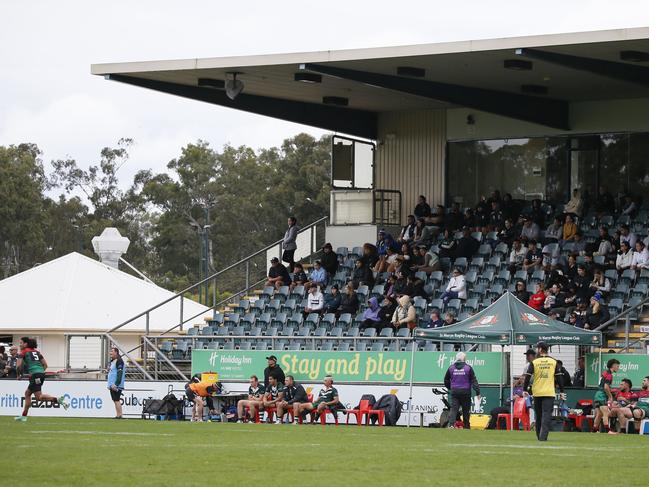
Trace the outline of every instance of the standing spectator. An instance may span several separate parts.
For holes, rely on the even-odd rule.
[[[585,387],[585,359],[583,355],[578,358],[578,365],[577,369],[574,374],[572,383],[573,387],[577,388],[581,388]]]
[[[619,230],[620,234],[619,240],[621,245],[622,241],[627,241],[632,249],[635,248],[635,244],[637,240],[637,237],[635,233],[631,232],[629,226],[625,224],[621,225]]]
[[[523,221],[523,228],[522,226],[520,237],[522,241],[527,242],[533,241],[535,242],[539,239],[540,235],[540,229],[538,225],[533,221],[529,218],[524,218]]]
[[[268,391],[270,384],[269,378],[272,376],[278,381],[276,382],[283,384],[285,381],[285,376],[284,372],[278,364],[277,366],[277,358],[275,355],[271,355],[266,357],[267,361],[267,366],[264,371],[264,390]]]
[[[368,308],[363,312],[361,328],[363,329],[368,328],[378,328],[381,322],[380,313],[381,309],[379,305],[377,297],[370,297],[368,304]]]
[[[549,346],[544,342],[537,342],[537,357],[529,366],[525,378],[524,386],[523,388],[526,396],[529,389],[530,381],[533,379],[531,391],[533,397],[535,416],[536,436],[539,441],[546,441],[549,433],[552,411],[556,393],[554,384],[558,385],[560,392],[560,399],[565,400],[566,397],[563,391],[563,376],[557,373],[557,364],[555,360],[548,356]]]
[[[425,196],[421,195],[419,197],[418,203],[415,208],[413,214],[418,218],[425,218],[431,216],[431,207],[427,204]]]
[[[294,264],[294,255],[297,248],[296,240],[298,232],[297,222],[296,217],[292,216],[288,218],[288,227],[285,233],[282,244],[283,252],[282,257],[282,261],[287,263],[289,266],[290,272],[293,272]]]
[[[338,285],[334,284],[331,288],[331,292],[324,296],[324,313],[336,313],[340,305],[341,301],[341,296]]]
[[[107,386],[116,411],[116,419],[122,419],[122,409],[121,398],[125,384],[125,375],[126,371],[124,362],[120,356],[119,351],[115,346],[110,349],[110,366],[107,379]]]
[[[307,302],[306,306],[304,310],[304,315],[306,316],[312,313],[320,313],[324,307],[324,299],[323,295],[316,284],[310,284],[309,291],[307,297]]]
[[[448,284],[444,293],[442,293],[441,298],[446,305],[451,299],[460,299],[464,300],[467,298],[466,287],[466,282],[465,277],[460,269],[456,267],[453,269],[452,276]]]
[[[399,304],[394,313],[391,321],[394,328],[398,329],[405,326],[412,330],[416,325],[416,311],[410,301],[410,297],[406,295],[399,297],[398,303]]]
[[[565,217],[564,226],[563,224],[562,232],[563,238],[562,243],[570,242],[573,241],[578,230],[577,225],[575,224],[573,216],[568,213]]]
[[[480,245],[478,241],[471,235],[471,230],[467,227],[463,229],[463,236],[458,240],[455,254],[456,258],[459,257],[464,257],[470,259],[478,250]]]
[[[353,315],[358,311],[359,306],[359,302],[358,297],[352,285],[348,284],[345,288],[346,293],[341,296],[341,302],[339,310],[339,315],[345,313],[349,313]]]
[[[265,284],[265,286],[272,286],[278,289],[283,286],[289,286],[291,283],[291,279],[288,271],[284,265],[280,263],[278,257],[273,257],[270,262],[271,262],[271,267],[268,272],[268,279]]]
[[[526,285],[524,281],[520,279],[516,281],[514,296],[522,302],[527,304],[530,298],[530,293],[526,289]]]
[[[407,215],[407,221],[406,225],[402,227],[401,231],[397,240],[400,243],[408,243],[414,240],[416,227],[415,219],[414,215]]]
[[[625,240],[621,242],[620,246],[620,250],[617,255],[615,264],[617,271],[621,274],[625,269],[630,269],[633,262],[633,251],[630,246],[629,242]]]
[[[635,244],[635,252],[632,259],[631,268],[632,269],[639,272],[640,270],[649,268],[649,249],[646,248],[644,242],[641,240],[637,240]]]
[[[322,266],[321,260],[316,260],[309,276],[309,285],[315,285],[322,288],[326,287],[328,280],[327,272]]]
[[[454,364],[450,366],[445,375],[444,382],[446,388],[450,390],[451,402],[451,407],[449,415],[449,428],[453,428],[460,408],[462,409],[463,423],[464,429],[470,429],[471,393],[472,387],[477,397],[480,398],[480,387],[472,367],[466,363],[466,354],[463,352],[458,352],[456,356],[456,360]]]
[[[323,253],[320,259],[322,266],[325,270],[329,276],[334,276],[336,273],[339,265],[338,258],[332,247],[331,243],[326,243],[323,247]]]
[[[552,223],[546,228],[544,236],[544,244],[551,243],[557,243],[562,240],[563,232],[563,225],[559,216],[555,216]]]
[[[529,306],[536,310],[541,311],[543,307],[546,298],[545,287],[543,283],[539,282],[536,286],[536,292],[529,298],[528,305]]]
[[[569,201],[564,208],[564,212],[567,214],[572,214],[578,217],[580,217],[582,213],[583,207],[583,201],[581,197],[579,189],[575,188],[572,193],[572,197]]]
[[[12,345],[9,350],[9,356],[8,356],[5,368],[5,374],[6,378],[10,378],[14,379],[17,378],[17,369],[18,349],[16,345]]]

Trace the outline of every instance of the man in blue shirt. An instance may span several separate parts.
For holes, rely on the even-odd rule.
[[[322,289],[326,288],[328,278],[326,271],[322,266],[320,261],[316,260],[314,264],[314,268],[312,270],[309,277],[310,279],[310,285],[315,285]]]
[[[125,365],[119,354],[118,348],[114,347],[110,349],[110,358],[111,362],[108,375],[107,386],[110,392],[111,398],[114,403],[116,412],[116,419],[122,419],[122,413],[121,396],[124,388],[125,380]]]

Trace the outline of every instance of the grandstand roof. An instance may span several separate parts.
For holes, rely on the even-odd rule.
[[[649,27],[390,47],[270,55],[98,64],[92,65],[91,72],[118,81],[219,105],[369,138],[376,138],[377,113],[394,111],[464,106],[564,129],[568,128],[569,102],[649,97],[649,68],[643,55],[649,52]],[[228,99],[223,90],[198,86],[199,78],[224,81],[228,72],[236,72],[245,85],[244,91],[234,100]],[[397,67],[425,68],[424,77],[397,76]],[[295,82],[294,73],[322,74],[322,81],[314,83]],[[507,69],[504,60],[532,61],[533,69]],[[347,106],[324,104],[323,97],[346,97]],[[546,95],[535,93],[539,86],[549,89]],[[530,91],[523,92],[523,85],[531,85]]]
[[[174,295],[167,290],[80,254],[74,252],[0,281],[0,331],[15,332],[24,330],[57,331],[105,331]],[[178,302],[166,304],[150,314],[150,329],[158,331],[166,330],[178,322],[180,314]],[[202,312],[209,312],[208,308],[190,300],[185,300],[183,312],[186,318]],[[131,332],[145,330],[145,318],[143,317],[120,330]]]

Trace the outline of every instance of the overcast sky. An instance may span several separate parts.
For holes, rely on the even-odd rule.
[[[198,139],[208,140],[216,149],[226,143],[262,147],[278,146],[284,138],[303,131],[317,135],[323,133],[316,129],[192,101],[113,82],[89,74],[91,63],[206,57],[396,45],[645,26],[649,25],[649,11],[645,1],[623,0],[519,1],[479,0],[375,1],[353,0],[306,1],[266,1],[70,0],[0,0],[0,145],[34,142],[44,151],[44,161],[70,156],[84,166],[96,162],[100,148],[115,144],[120,137],[131,137],[137,142],[120,176],[127,181],[140,168],[163,170],[167,162],[178,155],[182,146]]]

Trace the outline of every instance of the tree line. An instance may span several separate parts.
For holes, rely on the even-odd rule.
[[[125,258],[158,284],[176,291],[199,279],[199,232],[206,224],[211,246],[211,258],[215,269],[222,268],[281,238],[285,230],[287,216],[294,215],[304,224],[328,214],[330,175],[330,136],[318,139],[306,134],[299,134],[284,141],[280,147],[257,150],[245,146],[235,147],[226,144],[219,152],[203,141],[187,144],[176,158],[168,162],[165,171],[141,170],[125,185],[119,178],[119,169],[128,162],[132,139],[122,139],[113,147],[102,148],[98,162],[82,167],[75,159],[51,160],[51,170],[46,170],[37,144],[27,143],[0,147],[0,280],[73,251],[95,258],[90,240],[109,226],[116,227],[131,243]]]

